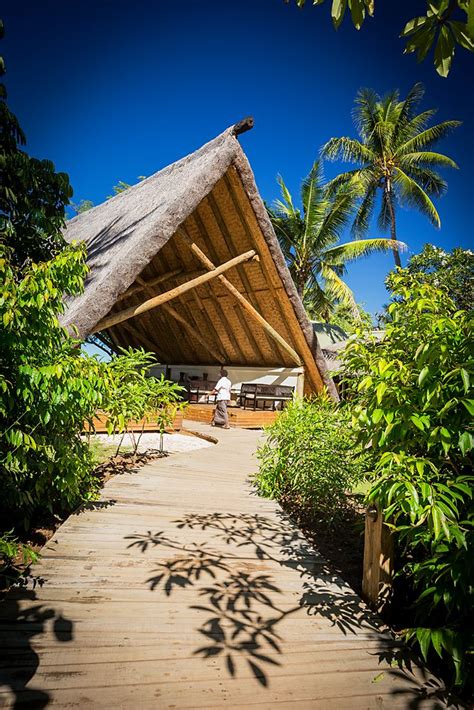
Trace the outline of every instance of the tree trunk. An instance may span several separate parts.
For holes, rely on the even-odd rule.
[[[393,205],[392,194],[391,180],[388,178],[386,181],[385,192],[387,203],[389,209],[391,226],[391,234],[390,238],[393,240],[397,240],[396,232],[396,228],[395,213]],[[393,248],[394,261],[396,266],[401,268],[401,263],[399,251],[395,244]]]

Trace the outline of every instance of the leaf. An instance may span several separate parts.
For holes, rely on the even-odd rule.
[[[447,27],[444,24],[441,28],[435,50],[434,58],[434,62],[437,73],[444,78],[448,76],[450,69],[455,49],[455,46],[453,36]]]
[[[469,451],[471,451],[474,446],[474,439],[473,435],[469,432],[465,431],[459,438],[459,447],[464,457]]]
[[[470,386],[470,378],[469,374],[466,369],[462,368],[461,369],[460,371],[464,387],[464,391],[466,395],[467,394],[469,390]]]
[[[424,381],[425,381],[429,373],[429,367],[425,366],[420,372],[418,378],[418,386],[422,386]]]
[[[348,0],[349,6],[351,13],[353,23],[357,30],[360,30],[361,27],[365,18],[365,11],[364,0]]]
[[[474,416],[474,400],[470,399],[466,399],[468,400],[462,400],[462,403],[470,415]]]
[[[346,10],[347,4],[347,0],[333,0],[331,11],[332,18],[334,27],[337,31],[342,21]]]
[[[384,382],[380,382],[377,387],[376,390],[376,394],[377,402],[380,404],[382,400],[384,394],[387,389],[387,384]]]

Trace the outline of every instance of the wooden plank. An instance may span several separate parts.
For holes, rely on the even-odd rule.
[[[149,299],[138,306],[134,306],[119,312],[113,313],[107,316],[98,323],[94,331],[95,332],[106,329],[112,326],[155,308],[208,281],[221,275],[238,264],[253,258],[257,255],[254,250],[250,250],[211,270],[206,273],[162,294]]]

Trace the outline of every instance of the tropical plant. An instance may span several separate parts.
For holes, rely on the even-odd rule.
[[[474,643],[469,618],[474,600],[473,453],[474,441],[472,419],[474,412],[473,386],[474,368],[473,315],[458,309],[443,289],[419,281],[418,275],[403,270],[388,277],[394,300],[389,306],[390,318],[382,341],[356,339],[347,347],[344,356],[349,385],[359,390],[353,419],[360,445],[371,448],[375,456],[375,477],[367,502],[375,502],[382,508],[385,519],[395,532],[401,559],[398,575],[408,588],[407,597],[400,604],[405,608],[406,638],[417,643],[424,657],[436,655],[451,661],[455,685],[461,686],[470,676]]]
[[[364,309],[360,303],[356,304],[358,315],[356,318],[354,315],[353,309],[342,303],[338,303],[331,314],[330,319],[330,324],[333,325],[338,326],[344,330],[347,335],[352,335],[362,327],[362,328],[370,330],[374,327],[372,317],[370,313]]]
[[[48,259],[65,245],[61,230],[65,225],[64,208],[68,203],[72,192],[68,177],[65,173],[57,173],[52,162],[31,157],[21,147],[27,141],[16,117],[9,109],[6,102],[7,93],[4,85],[0,84],[0,176],[0,240],[11,249],[10,256],[14,265],[21,266],[29,260],[40,261]],[[3,61],[0,57],[0,77],[6,72]],[[3,25],[0,21],[0,39],[3,35]]]
[[[127,349],[119,349],[119,353],[114,355],[107,366],[108,376],[108,388],[103,407],[107,417],[107,430],[109,434],[117,433],[122,434],[117,450],[117,454],[126,433],[128,433],[132,441],[133,455],[137,452],[146,421],[157,421],[161,435],[165,428],[171,424],[178,409],[183,406],[181,399],[182,387],[165,379],[163,375],[159,378],[148,375],[148,370],[155,361],[155,356],[140,349]],[[131,421],[138,422],[142,421],[142,428],[137,438],[134,429],[128,427]]]
[[[474,254],[471,250],[458,247],[449,252],[430,244],[425,244],[421,252],[412,256],[407,263],[407,271],[412,274],[416,274],[418,280],[445,289],[457,308],[461,310],[472,310],[474,306]]]
[[[408,39],[404,53],[417,52],[417,58],[419,62],[425,59],[430,50],[434,45],[434,64],[439,76],[446,77],[449,73],[457,44],[468,51],[474,51],[474,3],[469,0],[427,0],[426,7],[426,14],[412,19],[407,22],[400,36]],[[349,9],[355,28],[359,31],[367,15],[373,17],[375,13],[375,0],[332,0],[331,9],[331,15],[334,28],[338,29],[344,18],[347,9]],[[296,5],[301,8],[306,4],[306,0],[296,0]],[[312,0],[312,5],[321,5],[325,0]],[[291,0],[285,0],[288,4]]]
[[[80,351],[77,341],[66,334],[57,317],[63,310],[63,294],[74,295],[81,291],[86,271],[84,247],[71,246],[49,261],[27,266],[22,271],[10,261],[10,252],[1,246],[0,261],[0,377],[2,429],[0,433],[0,477],[2,489],[0,516],[3,525],[17,524],[23,520],[26,528],[35,510],[71,509],[90,491],[93,483],[91,476],[92,466],[88,446],[80,437],[84,421],[91,421],[106,392],[106,365]]]
[[[445,155],[432,150],[435,144],[461,123],[452,119],[429,127],[436,110],[427,110],[419,114],[415,113],[424,93],[423,84],[417,83],[409,91],[406,99],[400,100],[398,90],[381,97],[370,89],[361,89],[357,94],[353,116],[359,135],[359,139],[344,137],[330,139],[322,149],[322,155],[332,160],[340,159],[359,164],[358,168],[341,174],[330,182],[330,191],[336,192],[344,185],[352,185],[360,191],[362,197],[353,225],[353,233],[358,238],[367,232],[376,201],[377,194],[381,191],[381,207],[378,218],[379,227],[383,229],[390,227],[391,240],[396,240],[396,211],[398,205],[413,206],[426,216],[436,227],[440,227],[440,217],[430,197],[440,197],[446,190],[447,184],[437,171],[438,168],[457,168],[456,162]],[[398,246],[394,244],[393,249],[395,264],[401,266]]]
[[[368,467],[368,454],[363,454],[356,443],[351,428],[351,419],[349,411],[336,405],[324,395],[312,400],[296,399],[289,404],[275,422],[266,431],[266,437],[257,454],[260,464],[255,480],[259,492],[264,496],[278,499],[300,509],[310,508],[330,522],[347,507],[347,491],[364,477]]]
[[[294,204],[293,199],[281,176],[277,177],[283,199],[275,201],[273,208],[269,208],[269,214],[298,292],[309,314],[327,320],[335,303],[340,302],[350,307],[356,319],[360,316],[353,294],[343,279],[347,263],[377,251],[386,251],[392,248],[390,240],[384,238],[356,240],[342,244],[338,243],[342,231],[354,211],[358,194],[353,184],[342,185],[336,190],[329,191],[324,181],[321,161],[316,161],[307,177],[303,181],[301,191],[302,213]]]

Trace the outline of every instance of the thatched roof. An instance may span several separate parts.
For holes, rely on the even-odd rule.
[[[165,168],[100,205],[69,221],[65,235],[67,241],[86,241],[90,270],[83,294],[67,301],[63,322],[66,327],[75,326],[83,338],[96,330],[105,317],[141,303],[153,295],[164,293],[207,270],[188,246],[191,241],[217,266],[249,250],[255,250],[259,260],[246,261],[226,272],[226,277],[300,357],[305,369],[307,391],[319,390],[324,380],[331,393],[335,394],[316,336],[296,291],[246,157],[236,136],[239,131],[237,123],[195,152]],[[108,332],[118,345],[141,345],[156,352],[162,362],[180,364],[226,364],[264,366],[294,366],[294,359],[246,312],[222,282],[214,279],[154,309],[108,328]]]

